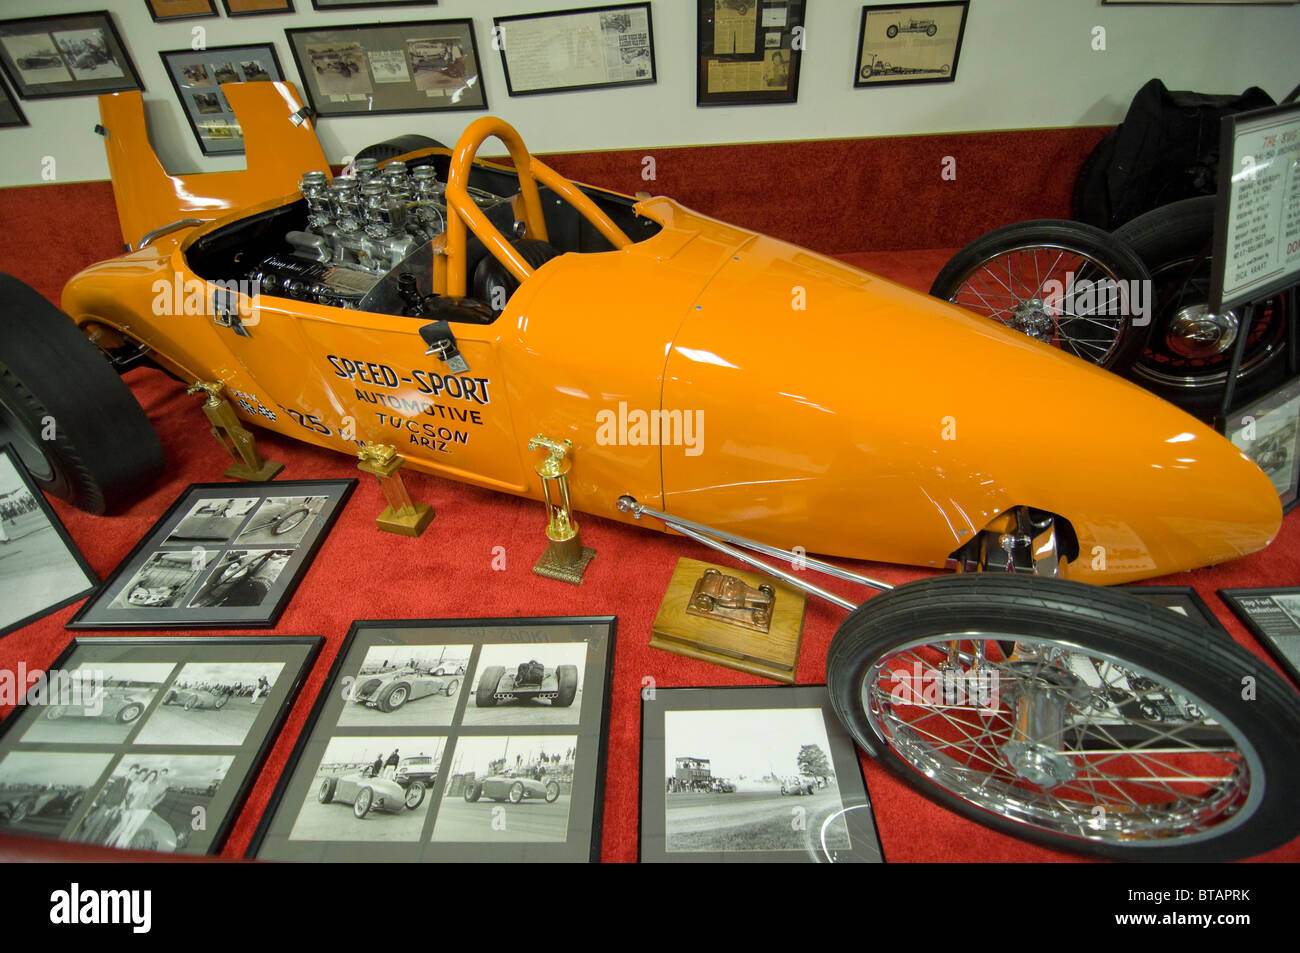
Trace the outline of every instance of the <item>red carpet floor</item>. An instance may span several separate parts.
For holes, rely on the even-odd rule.
[[[328,640],[236,825],[224,854],[237,857],[243,852],[351,621],[356,618],[433,618],[615,613],[619,621],[601,854],[606,861],[631,861],[637,857],[639,758],[639,692],[646,676],[662,687],[761,684],[757,679],[648,648],[647,638],[664,589],[678,557],[712,558],[712,552],[685,540],[590,517],[583,522],[583,541],[599,553],[579,588],[535,577],[530,567],[542,548],[542,510],[535,504],[413,473],[408,480],[413,495],[434,505],[439,516],[422,539],[412,540],[377,532],[373,521],[383,504],[375,481],[363,479],[275,630],[276,634],[321,634]],[[153,371],[134,371],[127,378],[158,432],[171,462],[165,481],[127,513],[110,519],[92,517],[55,502],[55,508],[97,573],[107,576],[189,482],[218,480],[228,461],[208,433],[196,398],[185,396],[180,385]],[[864,759],[863,768],[877,816],[884,852],[889,861],[1065,861],[1077,859],[995,833],[946,812]],[[1262,656],[1263,652],[1215,595],[1216,588],[1297,583],[1300,560],[1300,513],[1288,517],[1278,540],[1267,550],[1231,564],[1152,582],[1195,586],[1235,638]],[[89,221],[76,241],[85,257],[42,258],[0,227],[0,269],[15,272],[52,297],[74,267],[115,251],[116,222]],[[70,639],[63,626],[76,609],[74,605],[0,639],[0,668],[49,666]],[[284,478],[359,477],[352,460],[268,433],[259,433],[263,455],[286,464]],[[865,253],[843,257],[852,263],[923,290],[953,250]],[[809,602],[798,682],[822,683],[825,650],[843,613],[814,600]],[[896,584],[922,575],[918,570],[871,565],[864,570]],[[1260,858],[1272,861],[1300,861],[1299,839]],[[490,569],[494,546],[505,546],[508,567],[497,573]]]

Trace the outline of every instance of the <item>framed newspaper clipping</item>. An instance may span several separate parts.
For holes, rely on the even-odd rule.
[[[755,0],[698,0],[697,35],[697,105],[726,105],[792,103],[797,101],[800,62],[804,43],[804,22],[805,0],[760,3]]]
[[[651,11],[649,3],[628,4],[494,18],[494,45],[499,46],[508,89],[511,96],[655,83],[656,79]]]

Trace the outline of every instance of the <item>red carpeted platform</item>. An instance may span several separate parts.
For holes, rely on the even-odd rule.
[[[363,479],[274,632],[282,634],[321,634],[328,640],[235,827],[224,854],[242,854],[351,621],[358,618],[423,618],[595,614],[619,616],[601,856],[611,862],[637,858],[640,690],[648,676],[660,687],[763,683],[738,673],[648,648],[650,625],[678,557],[713,558],[712,552],[681,538],[593,518],[583,521],[583,542],[599,551],[581,588],[541,579],[530,570],[543,545],[543,514],[539,505],[413,473],[408,482],[414,496],[433,504],[439,515],[422,539],[412,540],[377,532],[373,520],[384,504],[374,479]],[[188,483],[218,480],[228,461],[208,433],[196,397],[186,397],[180,385],[154,371],[134,371],[126,378],[160,434],[170,464],[165,480],[126,514],[109,519],[92,517],[55,502],[55,508],[97,573],[107,576]],[[24,278],[56,302],[61,284],[76,268],[115,253],[121,242],[105,183],[0,191],[0,268]],[[863,761],[886,856],[889,861],[1064,861],[1076,859],[989,831],[939,808],[871,763]],[[1277,541],[1268,550],[1231,564],[1152,582],[1169,585],[1194,585],[1236,639],[1262,656],[1263,652],[1215,595],[1216,588],[1295,583],[1300,560],[1299,512],[1288,518]],[[74,605],[0,639],[0,668],[49,666],[71,638],[62,626],[76,609]],[[360,477],[350,459],[259,431],[263,455],[287,464],[282,478]],[[923,290],[954,249],[949,247],[925,251],[882,250],[841,255],[847,261]],[[798,682],[820,683],[828,641],[844,614],[814,600],[809,603]],[[921,576],[920,570],[875,564],[861,569],[895,583]],[[1300,861],[1300,840],[1260,858],[1272,861]],[[626,189],[645,187],[588,174],[581,178]],[[975,236],[956,230],[942,232],[953,247]],[[494,547],[505,547],[506,569],[492,570]],[[873,204],[860,197],[859,218],[874,221]],[[1008,222],[986,206],[979,214],[992,226]],[[728,218],[724,208],[702,207],[708,213]],[[890,249],[893,245],[864,241],[865,248]],[[1019,217],[1062,213],[1044,210]]]

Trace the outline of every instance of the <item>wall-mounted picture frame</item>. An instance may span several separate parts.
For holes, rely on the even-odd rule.
[[[276,481],[269,483],[210,483],[190,485],[70,621],[69,629],[164,628],[249,628],[274,626],[356,485],[356,479]]]
[[[177,20],[219,16],[215,0],[144,0],[154,22],[161,22]]]
[[[6,81],[0,76],[0,128],[25,126],[29,125],[27,118],[21,109],[16,98],[11,91]]]
[[[1300,686],[1300,586],[1286,587],[1225,589],[1217,591],[1220,597],[1286,671],[1293,681]]]
[[[0,63],[18,95],[24,99],[32,99],[89,95],[144,88],[110,14],[106,10],[91,13],[50,15],[0,21]]]
[[[320,11],[328,11],[338,9],[350,9],[395,6],[433,6],[437,4],[437,0],[312,0],[313,9]]]
[[[222,0],[226,15],[230,17],[268,15],[288,13],[295,12],[293,0]]]
[[[645,2],[528,14],[494,17],[496,43],[499,47],[510,96],[648,84],[656,83],[653,29],[650,3]]]
[[[946,0],[942,2],[862,7],[858,49],[854,80],[855,87],[954,82],[956,76],[969,5],[968,0]]]
[[[487,109],[487,100],[480,73],[481,65],[472,21],[468,19],[416,21],[289,29],[285,32],[310,105],[318,117]]]
[[[213,47],[202,50],[185,49],[160,52],[160,56],[191,128],[204,154],[242,154],[244,150],[242,129],[219,88],[227,82],[280,81],[285,78],[274,46],[269,43]]]
[[[98,586],[98,579],[42,493],[35,485],[12,445],[0,446],[0,594],[0,637],[86,596]]]
[[[187,854],[218,853],[324,640],[318,636],[268,637],[183,637],[78,637],[27,691],[24,701],[0,726],[0,814],[5,832],[95,845]]]
[[[1226,639],[1231,639],[1230,635],[1209,606],[1192,586],[1156,586],[1134,585],[1121,587],[1124,591],[1151,603],[1171,610],[1193,621],[1201,623],[1215,630]]]
[[[733,687],[657,689],[642,699],[641,727],[640,860],[644,862],[709,863],[880,863],[884,860],[856,746],[835,715],[826,686]]]
[[[800,68],[804,39],[805,0],[786,0],[780,3],[760,3],[753,0],[697,0],[697,106],[793,103],[797,101]]]
[[[1256,463],[1269,477],[1278,493],[1285,514],[1295,508],[1300,497],[1300,376],[1230,414],[1225,426],[1225,436]]]
[[[261,860],[331,862],[593,862],[599,859],[604,777],[616,620],[609,617],[357,621],[351,627],[246,854]]]

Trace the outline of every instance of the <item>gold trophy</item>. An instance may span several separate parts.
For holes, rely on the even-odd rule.
[[[418,538],[436,515],[433,508],[427,503],[413,503],[399,470],[405,460],[393,446],[366,442],[358,452],[358,470],[372,474],[377,478],[388,505],[375,520],[382,531]]]
[[[571,440],[557,441],[538,434],[527,445],[528,451],[545,450],[548,456],[534,466],[542,481],[543,492],[548,511],[547,537],[549,542],[546,549],[533,568],[535,574],[577,585],[581,583],[587,565],[596,555],[596,550],[582,546],[579,534],[579,528],[572,515],[567,476],[572,464],[568,454],[572,447]]]
[[[186,394],[202,392],[208,394],[202,408],[212,426],[211,433],[232,458],[238,461],[226,470],[224,475],[229,478],[253,482],[267,482],[285,468],[283,464],[264,460],[258,453],[254,436],[250,431],[243,427],[229,401],[222,397],[223,381],[209,382],[197,381],[187,388]]]

